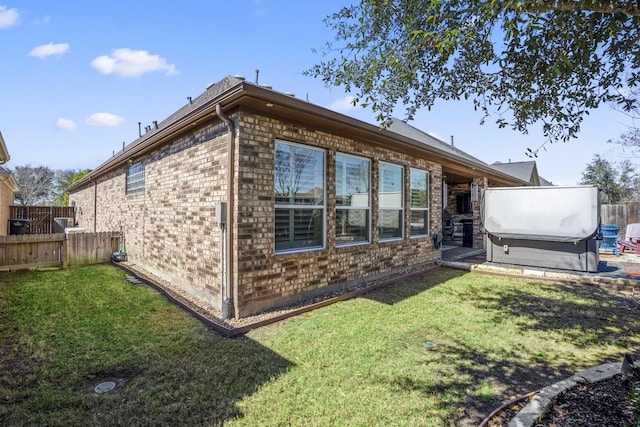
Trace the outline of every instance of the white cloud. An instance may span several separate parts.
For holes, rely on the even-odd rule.
[[[127,48],[115,49],[110,56],[105,55],[95,58],[90,64],[101,73],[106,74],[115,74],[124,77],[138,77],[145,73],[165,70],[167,75],[177,74],[174,64],[168,64],[166,60],[158,55],[152,55],[143,50],[132,50]]]
[[[33,49],[29,54],[29,56],[44,58],[53,55],[61,55],[65,53],[68,53],[70,48],[68,44],[64,43],[54,44],[55,43],[50,43],[45,45],[41,45]]]
[[[74,129],[78,126],[76,124],[73,120],[62,118],[61,116],[56,122],[56,127],[60,129]]]
[[[346,97],[336,100],[328,107],[331,109],[338,112],[342,112],[354,109],[356,107],[354,104],[354,96],[346,96]]]
[[[34,22],[35,25],[44,25],[49,24],[51,20],[50,16],[45,16],[45,17],[39,20],[35,21]]]
[[[87,125],[98,127],[115,127],[124,122],[124,118],[113,114],[104,112],[92,114],[86,121]]]
[[[4,28],[8,28],[17,24],[19,20],[19,14],[17,9],[8,9],[4,6],[0,6],[0,29]]]

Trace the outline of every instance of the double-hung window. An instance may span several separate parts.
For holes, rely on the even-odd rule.
[[[428,172],[421,170],[412,168],[410,171],[410,209],[411,231],[411,236],[425,236],[429,234],[429,177]]]
[[[132,163],[127,171],[126,178],[126,194],[132,194],[144,192],[145,186],[145,164],[142,160],[138,162]]]
[[[378,222],[379,241],[403,239],[404,226],[404,197],[403,190],[404,186],[403,179],[404,170],[402,166],[395,165],[390,163],[380,162],[379,167],[378,194],[378,205],[379,209]]]
[[[370,159],[345,154],[336,153],[336,226],[335,237],[337,246],[353,244],[370,243]]]
[[[325,152],[320,149],[276,140],[275,149],[275,252],[288,252],[323,248],[325,244],[324,236],[325,212],[325,175],[324,166]]]

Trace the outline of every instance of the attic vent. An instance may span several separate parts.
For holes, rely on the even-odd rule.
[[[266,89],[272,89],[272,86],[267,84],[263,84],[262,87]]]
[[[285,96],[286,95],[290,97],[295,98],[295,94],[290,92],[285,92]]]
[[[244,81],[245,79],[245,77],[240,75],[234,75],[234,78]]]
[[[206,86],[206,90],[208,90],[214,86],[215,86],[215,82],[213,82],[211,83]]]

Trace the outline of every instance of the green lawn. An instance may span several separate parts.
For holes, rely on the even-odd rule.
[[[469,421],[476,424],[503,401],[567,377],[577,370],[610,361],[620,361],[623,354],[640,350],[640,311],[630,305],[628,296],[604,289],[465,273],[444,269],[409,278],[361,297],[326,307],[249,333],[245,338],[223,338],[149,288],[125,282],[125,273],[109,265],[84,268],[0,274],[0,425],[174,425],[285,426],[459,425]],[[93,387],[106,379],[117,383],[116,389],[106,394],[94,394]],[[424,348],[426,342],[436,343],[435,351]]]

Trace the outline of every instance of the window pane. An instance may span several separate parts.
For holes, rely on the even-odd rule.
[[[428,208],[428,174],[424,171],[413,169],[411,169],[411,208]]]
[[[403,215],[403,211],[391,210],[381,210],[379,213],[379,222],[378,227],[380,239],[402,238]]]
[[[336,245],[363,242],[369,242],[369,209],[337,209],[336,214]]]
[[[143,192],[145,187],[145,164],[142,162],[137,162],[132,164],[127,171],[126,184],[126,193],[129,194]]]
[[[418,210],[416,211],[411,211],[411,235],[428,235],[428,222],[429,218],[428,214],[428,210]]]
[[[324,152],[320,150],[276,142],[275,165],[275,196],[276,204],[317,205],[324,205]]]
[[[276,209],[275,214],[275,247],[276,251],[300,248],[323,247],[323,209],[309,209],[301,208],[299,209]]]
[[[402,192],[403,186],[402,171],[402,167],[394,165],[386,164],[381,163],[379,169],[379,208],[402,208]]]
[[[349,156],[342,154],[337,154],[336,159],[336,206],[350,206],[369,207],[370,170],[370,161],[366,159]]]

